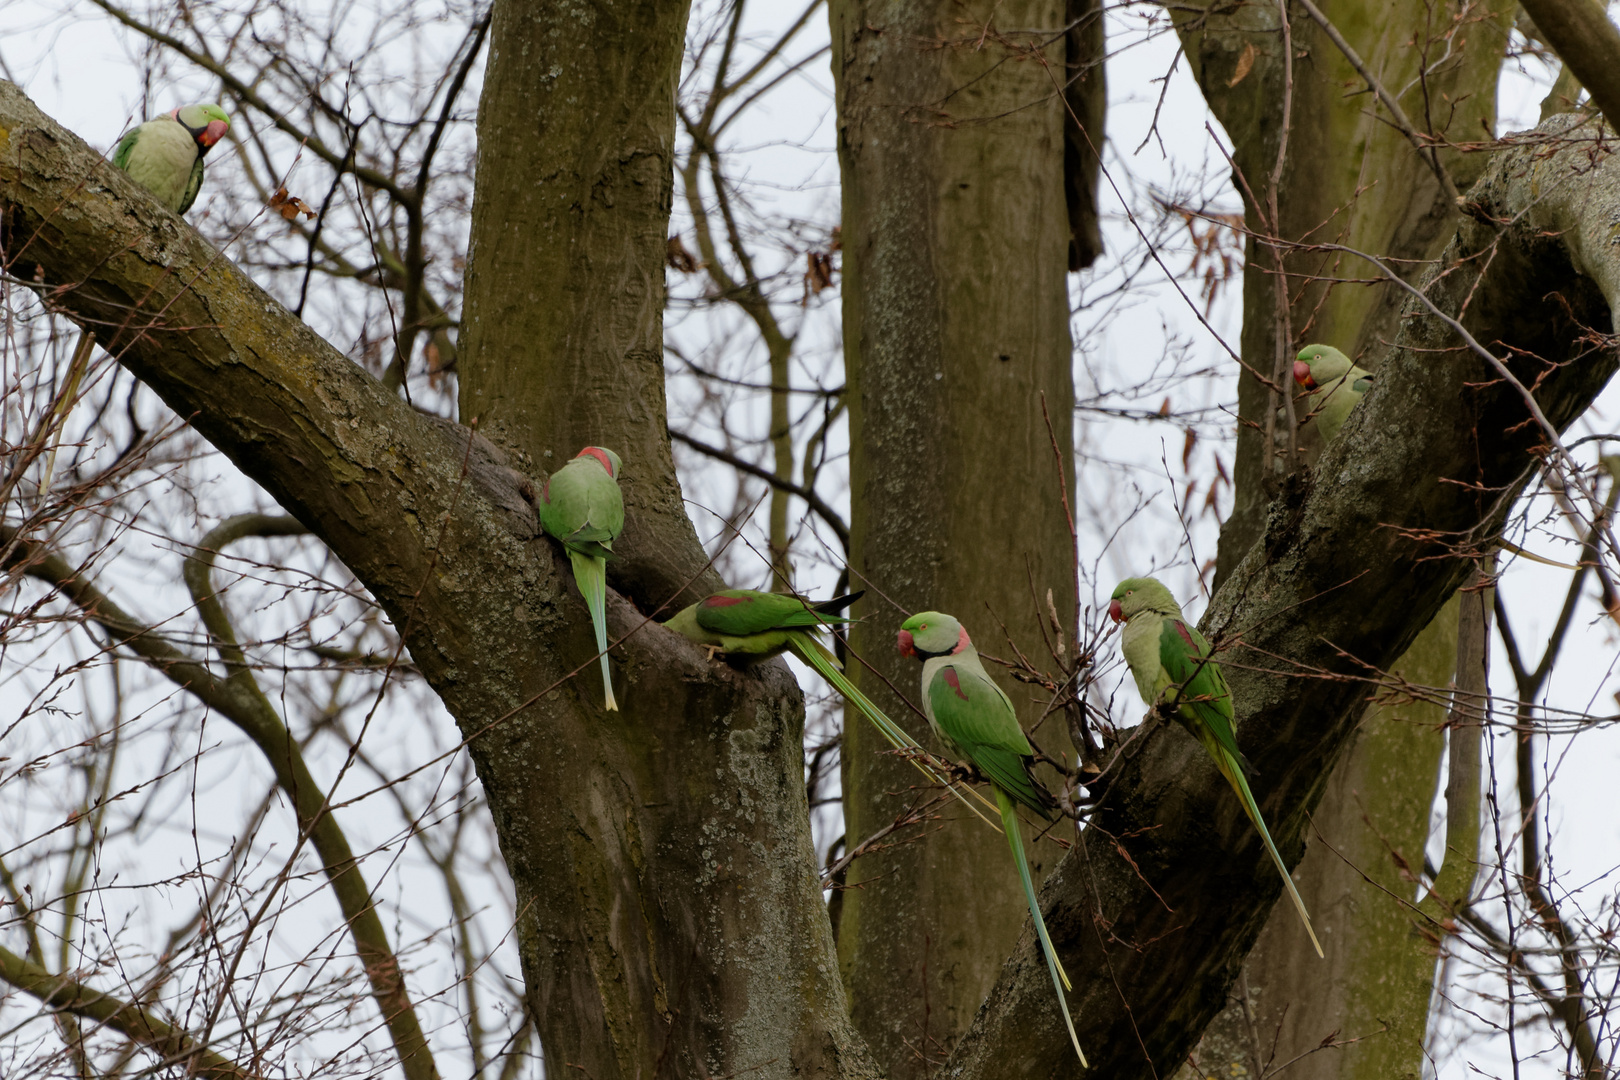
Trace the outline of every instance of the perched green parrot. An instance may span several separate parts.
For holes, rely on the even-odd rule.
[[[199,191],[204,175],[204,157],[229,129],[229,117],[217,104],[194,104],[181,107],[132,129],[120,139],[111,162],[126,172],[173,211],[183,213],[191,207]]]
[[[1372,384],[1373,374],[1353,364],[1345,354],[1332,346],[1313,344],[1305,347],[1297,355],[1293,370],[1295,381],[1308,392],[1306,411],[1314,417],[1325,443],[1332,443],[1351,412]]]
[[[864,594],[860,592],[812,604],[790,595],[746,589],[720,591],[680,611],[663,625],[716,652],[751,661],[773,657],[788,650],[812,668],[874,724],[886,740],[897,749],[921,749],[920,745],[847,679],[837,658],[813,633],[816,628],[850,623],[851,619],[837,614]],[[978,813],[948,780],[914,757],[912,762],[934,783],[948,786],[973,812]]]
[[[1151,708],[1162,702],[1176,706],[1175,719],[1198,739],[1235,792],[1243,808],[1265,843],[1319,956],[1323,955],[1306,909],[1268,831],[1244,773],[1253,771],[1235,743],[1234,714],[1230,691],[1219,665],[1211,657],[1211,646],[1195,627],[1188,624],[1169,590],[1154,578],[1130,578],[1119,583],[1112,595],[1108,613],[1115,622],[1125,622],[1121,648],[1143,699]]]
[[[1055,800],[1035,782],[1030,770],[1034,752],[1020,726],[1010,699],[988,675],[965,629],[954,617],[936,612],[921,612],[904,622],[897,638],[900,653],[923,661],[921,681],[922,706],[931,727],[949,752],[966,760],[991,781],[1003,825],[1071,1041],[1082,1065],[1088,1064],[1078,1042],[1063,991],[1071,987],[1050,940],[1031,879],[1022,841],[1015,804],[1022,804],[1046,820],[1053,820]]]
[[[585,448],[544,482],[538,502],[538,514],[543,530],[563,543],[569,554],[578,587],[590,611],[600,657],[606,710],[618,711],[610,674],[605,608],[605,562],[612,554],[612,544],[624,527],[624,509],[618,482],[622,462],[613,451],[595,446]]]

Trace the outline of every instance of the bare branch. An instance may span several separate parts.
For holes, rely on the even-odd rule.
[[[102,992],[94,990],[77,980],[65,975],[55,975],[36,964],[0,947],[0,979],[49,1005],[82,1018],[103,1024],[160,1055],[165,1063],[185,1064],[210,1080],[255,1080],[259,1075],[198,1044],[193,1037],[143,1010]]]

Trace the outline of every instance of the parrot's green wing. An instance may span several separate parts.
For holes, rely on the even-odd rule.
[[[737,589],[718,592],[700,601],[696,613],[698,624],[706,630],[732,637],[742,637],[778,629],[805,628],[846,623],[848,619],[828,612],[839,604],[853,602],[849,597],[811,606],[791,595],[753,590]]]
[[[115,149],[112,160],[113,165],[122,170],[128,170],[130,157],[140,137],[140,124],[129,130],[121,139]]]
[[[1051,810],[1026,769],[1026,762],[1034,752],[1018,723],[1015,710],[1003,691],[982,671],[968,665],[947,663],[937,670],[927,689],[933,720],[984,775],[1020,803],[1049,819]]]
[[[200,190],[204,176],[204,161],[200,155],[194,163],[191,169],[187,185],[181,197],[177,212],[184,214],[193,205]]]
[[[537,510],[543,529],[571,549],[584,554],[604,558],[612,557],[612,543],[623,529],[624,519],[622,496],[616,480],[594,462],[575,458],[548,478],[543,485]]]
[[[1324,955],[1305,906],[1269,832],[1244,774],[1253,770],[1236,745],[1233,723],[1233,710],[1230,691],[1217,663],[1210,659],[1211,647],[1195,627],[1189,627],[1179,618],[1165,618],[1161,634],[1161,663],[1173,686],[1180,687],[1178,712],[1186,726],[1197,736],[1238,797],[1243,810],[1260,835],[1319,956]],[[1175,691],[1166,689],[1166,698]]]
[[[1233,726],[1233,711],[1229,689],[1219,666],[1209,658],[1211,651],[1210,645],[1197,629],[1188,625],[1180,618],[1168,617],[1163,620],[1160,638],[1160,663],[1171,687],[1165,696],[1178,704],[1178,711],[1188,720],[1207,728],[1214,741],[1246,769],[1248,765],[1236,744]]]

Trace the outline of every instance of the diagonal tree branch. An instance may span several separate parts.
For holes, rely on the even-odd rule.
[[[0,947],[0,979],[61,1011],[102,1024],[157,1053],[166,1062],[183,1063],[197,1075],[214,1080],[254,1080],[257,1074],[198,1044],[190,1035],[143,1010],[67,976],[54,974],[35,963]]]
[[[1620,32],[1608,18],[1606,5],[1592,0],[1523,0],[1522,5],[1545,40],[1588,92],[1612,127],[1620,126]]]

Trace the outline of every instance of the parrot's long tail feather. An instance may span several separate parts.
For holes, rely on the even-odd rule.
[[[581,554],[570,549],[569,553],[577,584],[587,603],[592,620],[597,644],[603,681],[606,711],[619,711],[612,685],[608,654],[607,630],[605,619],[605,576],[606,560],[600,557]]]
[[[859,711],[869,719],[889,743],[898,749],[922,749],[905,730],[895,723],[850,682],[840,669],[835,656],[812,635],[806,632],[789,634],[790,646],[798,657],[812,667]],[[964,796],[960,787],[941,776],[926,764],[913,758],[912,763],[933,783],[944,785],[973,813],[994,829],[994,824]],[[991,809],[996,809],[969,787],[969,792]]]
[[[1080,1047],[1064,992],[1073,987],[1056,954],[1043,919],[1028,867],[1015,808],[1011,798],[999,787],[995,787],[995,794],[1005,833],[1016,864],[1028,907],[1042,948],[1064,1020],[1074,1048],[1082,1066],[1090,1067]]]
[[[66,424],[66,416],[71,410],[77,398],[78,388],[86,369],[95,340],[95,333],[88,331],[83,331],[70,362],[67,384],[48,418],[48,423],[54,423],[58,425],[50,440],[50,447],[39,485],[41,494],[48,490],[54,471],[59,447]]]
[[[1260,814],[1258,806],[1241,769],[1222,751],[1217,760],[1228,780],[1238,795],[1245,812],[1255,826],[1280,874],[1295,907],[1319,957],[1326,958],[1322,948],[1314,932],[1308,912]]]

